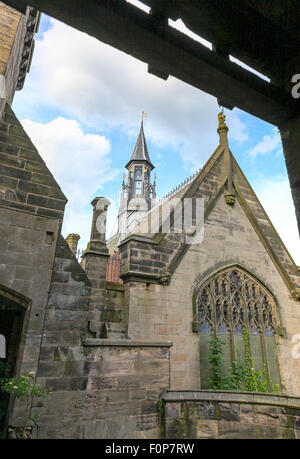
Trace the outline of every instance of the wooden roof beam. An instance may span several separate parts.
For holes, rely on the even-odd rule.
[[[256,9],[250,6],[247,1],[225,0],[191,0],[187,1],[177,0],[141,0],[144,4],[159,11],[172,19],[180,18],[190,30],[214,44],[223,46],[228,52],[248,65],[276,82],[281,81],[284,63],[293,59],[299,52],[300,43],[296,36],[279,27]]]
[[[63,0],[30,0],[31,5],[77,29],[87,33],[112,46],[131,55],[155,68],[156,72],[165,75],[171,75],[220,99],[226,98],[228,105],[237,107],[272,124],[278,125],[297,114],[299,110],[299,106],[293,98],[277,87],[268,83],[240,66],[215,53],[173,28],[166,25],[161,25],[151,15],[144,12],[123,0],[84,0]],[[13,0],[13,4],[22,7],[27,3],[23,0]]]

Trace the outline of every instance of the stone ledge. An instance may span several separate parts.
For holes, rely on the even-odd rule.
[[[211,391],[207,390],[191,391],[177,391],[167,390],[161,397],[163,401],[168,402],[197,401],[210,401],[232,403],[238,403],[281,406],[300,408],[300,397],[290,395],[278,394],[255,393],[231,391]]]
[[[106,284],[106,290],[117,291],[119,291],[124,292],[125,289],[123,284],[115,282],[107,281]]]
[[[110,256],[111,255],[107,252],[102,252],[90,250],[86,250],[83,255],[84,258],[87,255],[91,255],[104,256],[109,258]]]
[[[161,342],[139,341],[126,339],[116,340],[105,339],[89,338],[84,340],[83,341],[83,345],[86,346],[113,346],[120,347],[118,346],[129,347],[172,347],[174,343],[170,342]]]

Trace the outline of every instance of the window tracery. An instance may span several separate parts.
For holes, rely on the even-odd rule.
[[[247,272],[236,266],[220,271],[212,276],[199,287],[197,288],[195,300],[197,329],[200,335],[200,355],[201,379],[201,387],[207,381],[209,370],[208,353],[209,335],[222,335],[221,339],[225,344],[225,364],[229,367],[233,361],[243,362],[245,358],[243,338],[243,329],[246,329],[249,336],[250,351],[259,370],[266,368],[269,375],[279,383],[279,370],[276,350],[275,337],[278,327],[278,322],[275,298],[266,288]]]

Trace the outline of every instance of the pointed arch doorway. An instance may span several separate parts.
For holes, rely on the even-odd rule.
[[[6,287],[0,285],[0,378],[11,377],[15,376],[18,372],[21,360],[25,338],[25,333],[30,311],[30,301],[22,295]],[[0,391],[0,438],[5,435],[9,414],[12,408],[9,395]]]
[[[213,274],[205,281],[195,288],[193,299],[194,305],[194,329],[199,333],[200,377],[202,390],[208,388],[209,380],[212,376],[209,360],[209,343],[212,337],[219,337],[224,344],[224,371],[228,370],[234,361],[245,366],[245,342],[244,331],[248,337],[250,355],[254,361],[255,369],[266,373],[268,383],[281,385],[280,371],[277,354],[276,337],[282,329],[278,304],[273,294],[254,276],[239,266],[234,265],[225,268]]]

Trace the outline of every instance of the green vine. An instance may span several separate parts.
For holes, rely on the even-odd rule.
[[[243,329],[243,335],[244,339],[245,355],[246,367],[244,368],[244,372],[245,390],[251,392],[267,392],[267,381],[265,377],[262,381],[261,379],[263,375],[262,372],[255,370],[254,366],[254,362],[249,349],[249,336],[248,332],[244,326]],[[266,371],[264,375],[266,377]]]
[[[18,377],[9,378],[5,377],[0,379],[0,392],[4,394],[14,394],[16,398],[24,402],[25,402],[25,416],[24,425],[20,428],[11,429],[16,434],[17,438],[27,438],[27,432],[29,425],[30,420],[35,424],[36,424],[35,420],[38,416],[30,417],[30,413],[32,401],[34,397],[45,398],[50,391],[50,389],[45,389],[38,385],[35,385],[34,382],[35,376],[33,372],[30,372],[25,374]]]
[[[244,326],[243,331],[245,354],[245,366],[233,360],[232,366],[228,369],[228,373],[225,373],[224,368],[224,353],[223,346],[226,344],[217,336],[212,337],[209,344],[209,361],[211,368],[212,377],[208,381],[209,387],[207,388],[214,390],[244,390],[250,392],[261,392],[280,393],[279,384],[274,385],[271,379],[268,380],[267,370],[265,364],[263,371],[256,371],[254,365],[254,361],[250,353],[249,344],[249,335],[247,330]]]
[[[224,369],[224,354],[223,347],[225,343],[220,340],[216,335],[211,340],[209,344],[209,362],[211,366],[211,370],[212,376],[209,380],[209,388],[215,390],[241,390],[242,386],[242,366],[234,361],[229,369],[229,374],[225,374]]]
[[[162,400],[158,400],[157,405],[156,405],[159,416],[162,417],[164,416],[164,402]]]
[[[165,417],[165,404],[162,400],[158,400],[156,407],[158,412],[160,431],[160,436],[161,438],[165,438],[165,423],[164,425]]]
[[[245,354],[246,366],[244,370],[245,390],[251,392],[263,392],[278,393],[280,392],[278,384],[274,385],[271,379],[268,381],[267,369],[265,363],[263,366],[263,371],[259,371],[255,370],[254,365],[254,361],[250,353],[249,346],[249,334],[246,328],[243,326],[243,333],[245,350]]]

